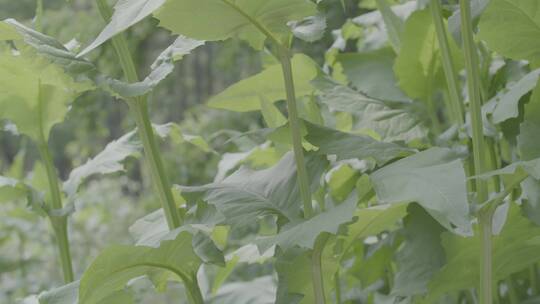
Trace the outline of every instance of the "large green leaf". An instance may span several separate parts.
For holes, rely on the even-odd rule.
[[[276,245],[285,250],[289,249],[296,246],[307,249],[313,249],[316,240],[319,235],[324,232],[336,235],[341,225],[352,220],[358,200],[356,195],[351,195],[346,201],[330,209],[320,213],[306,220],[300,220],[289,223],[281,228],[278,234],[274,236],[262,237],[256,241],[262,252],[268,250],[271,246]]]
[[[347,159],[374,159],[378,164],[382,165],[393,159],[411,154],[414,150],[398,144],[378,141],[367,135],[345,133],[340,131],[305,122],[308,134],[306,138],[309,142],[319,148],[316,153],[327,155],[336,155],[338,160]]]
[[[208,304],[271,304],[275,303],[275,298],[276,288],[274,280],[271,276],[266,276],[247,281],[241,281],[229,283],[224,285],[218,290],[217,294],[208,300]]]
[[[493,237],[493,278],[495,282],[505,278],[511,274],[519,271],[540,260],[538,253],[540,249],[540,242],[538,237],[540,229],[520,214],[520,208],[513,203],[509,212],[507,221],[501,233]],[[442,237],[447,260],[446,264],[433,278],[429,285],[429,293],[424,303],[434,303],[439,297],[448,292],[464,289],[468,289],[478,284],[480,262],[479,261],[481,251],[480,247],[481,241],[479,235],[469,238],[462,238],[446,233]]]
[[[412,14],[406,22],[403,35],[402,46],[395,63],[394,69],[400,86],[409,97],[426,101],[433,97],[436,89],[442,87],[445,83],[442,67],[440,60],[439,46],[433,21],[429,10],[425,9]],[[456,64],[460,63],[462,58],[456,44],[450,38],[450,50]]]
[[[8,177],[0,176],[0,203],[5,202],[11,201],[17,199],[22,198],[26,196],[28,192],[26,186],[18,180]]]
[[[246,168],[240,169],[220,182],[196,187],[181,187],[183,195],[187,195],[191,192],[206,193],[205,198],[209,203],[215,205],[220,212],[225,216],[230,223],[246,223],[254,221],[259,216],[267,214],[274,214],[291,221],[299,218],[301,205],[299,189],[297,184],[296,169],[293,153],[287,153],[276,165],[270,168],[256,171]],[[312,154],[307,154],[306,163],[312,191],[318,187],[320,178],[327,165],[326,159]]]
[[[80,93],[92,88],[88,83],[78,83],[65,74],[62,68],[47,61],[31,52],[23,52],[18,55],[5,52],[0,55],[0,118],[9,119],[16,125],[19,132],[27,135],[36,140],[42,137],[48,138],[49,132],[52,126],[62,121],[68,110],[69,105]]]
[[[372,98],[347,87],[336,84],[323,79],[317,78],[317,86],[322,92],[320,102],[328,106],[331,110],[351,113],[356,116],[355,128],[375,131],[385,141],[397,141],[401,140],[407,142],[424,138],[427,134],[427,130],[418,117],[414,114],[411,103],[405,102],[386,102],[378,99]]]
[[[96,174],[108,174],[120,171],[124,171],[124,167],[122,161],[140,151],[141,145],[139,141],[135,139],[136,131],[132,131],[111,142],[105,147],[105,149],[93,158],[88,160],[86,163],[72,170],[67,180],[64,182],[63,187],[64,192],[69,196],[73,196],[84,181],[86,179]]]
[[[407,204],[395,204],[393,205],[380,205],[367,208],[362,208],[355,211],[354,216],[357,218],[355,222],[348,226],[348,236],[346,237],[347,243],[357,240],[361,240],[369,236],[374,236],[382,232],[393,229],[397,227],[397,222],[407,214]]]
[[[454,151],[448,149],[435,147],[398,161],[380,169],[371,175],[373,186],[380,201],[390,203],[417,202],[446,228],[457,233],[467,235],[471,235],[471,223],[469,217],[469,209],[467,197],[466,178],[462,162]]]
[[[540,33],[540,7],[537,0],[491,0],[481,17],[479,25],[479,37],[487,43],[490,48],[504,56],[518,60],[524,59],[536,64],[540,64],[540,39],[537,38]]]
[[[79,54],[79,56],[83,56],[116,35],[120,33],[143,19],[151,14],[165,3],[166,0],[119,0],[114,7],[114,12],[109,24],[107,25],[94,41]]]
[[[98,303],[115,292],[123,289],[129,280],[147,274],[156,269],[173,273],[183,280],[186,285],[190,283],[202,262],[195,252],[192,246],[192,235],[185,231],[175,232],[176,236],[173,240],[162,241],[157,248],[144,246],[116,245],[104,250],[94,261],[85,272],[80,281],[79,296],[79,304],[85,304]]]
[[[394,61],[396,57],[394,52],[389,48],[383,48],[374,51],[355,53],[346,53],[338,55],[337,59],[343,68],[345,74],[352,85],[358,90],[365,93],[369,96],[385,100],[409,100],[397,85],[397,81],[393,71]]]
[[[231,86],[209,100],[209,106],[216,108],[240,112],[252,111],[261,109],[261,99],[273,102],[286,99],[282,68],[278,63],[269,67],[258,74],[243,80]],[[315,63],[309,57],[302,54],[297,54],[292,58],[293,76],[297,96],[308,95],[315,90],[310,83],[318,74],[318,69]]]
[[[168,0],[154,15],[160,20],[160,25],[175,33],[202,40],[216,41],[235,37],[246,41],[256,49],[262,49],[267,36],[260,30],[263,29],[281,42],[291,31],[287,25],[288,21],[297,21],[317,13],[316,6],[313,2],[306,0],[275,0],[271,1],[263,0]]]
[[[438,223],[427,213],[417,205],[413,204],[409,206],[409,214],[404,220],[404,228],[402,232],[406,241],[403,246],[396,254],[396,262],[398,270],[394,279],[394,284],[391,294],[399,296],[411,296],[419,294],[423,294],[427,292],[427,285],[433,275],[441,268],[445,261],[445,257],[444,250],[441,244],[441,234],[445,229]]]

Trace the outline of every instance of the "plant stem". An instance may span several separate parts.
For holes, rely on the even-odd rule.
[[[35,28],[38,32],[42,32],[43,28],[42,26],[43,8],[43,0],[36,0],[35,22]]]
[[[532,291],[532,295],[538,295],[538,267],[536,263],[530,267],[530,286]]]
[[[58,216],[50,215],[49,217],[53,228],[59,252],[60,260],[62,267],[64,282],[69,283],[74,280],[71,255],[69,246],[67,224],[67,216]],[[40,155],[45,167],[49,186],[49,190],[51,198],[51,210],[58,210],[62,209],[62,205],[61,196],[58,183],[58,177],[49,150],[45,137],[43,134],[38,143],[38,147]]]
[[[128,104],[137,124],[138,131],[142,141],[145,154],[147,158],[147,164],[149,167],[154,185],[165,213],[168,225],[171,230],[180,227],[182,223],[181,217],[177,209],[171,189],[171,185],[164,169],[163,161],[155,137],[153,128],[149,117],[147,99],[146,95],[128,100]],[[126,79],[131,83],[139,81],[136,69],[125,38],[121,33],[112,39],[112,42]],[[112,11],[105,0],[97,0],[98,7],[103,18],[108,22],[112,15]]]
[[[312,262],[311,264],[312,268],[312,281],[314,290],[315,300],[315,304],[325,304],[325,294],[323,277],[322,268],[322,254],[327,241],[329,237],[327,234],[324,234],[319,236],[315,243],[315,245],[311,256]]]
[[[306,219],[311,217],[313,212],[311,194],[305,161],[302,143],[302,137],[300,129],[300,124],[297,111],[296,99],[292,69],[289,50],[279,46],[279,55],[282,67],[285,84],[287,98],[288,118],[292,138],[293,148],[297,170],[297,176],[304,209],[304,214]]]
[[[431,4],[430,7],[436,31],[437,39],[439,43],[439,47],[441,52],[444,74],[445,73],[449,95],[451,115],[455,123],[461,126],[464,124],[464,119],[463,115],[464,111],[460,96],[460,92],[458,82],[458,76],[454,66],[452,55],[451,57],[450,47],[446,30],[441,12],[442,8],[440,0],[431,0]]]
[[[487,152],[485,142],[483,131],[483,124],[481,110],[482,103],[481,96],[481,86],[478,62],[478,56],[474,40],[473,33],[469,0],[460,0],[461,23],[467,80],[469,98],[470,102],[473,139],[472,138],[473,145],[474,173],[478,175],[486,172],[486,164],[483,158],[483,154]],[[493,300],[492,254],[492,218],[493,212],[489,208],[484,212],[480,212],[478,217],[480,229],[481,244],[480,269],[480,283],[479,296],[481,304],[491,304]],[[485,202],[488,196],[487,182],[481,179],[476,179],[476,186],[477,202]]]

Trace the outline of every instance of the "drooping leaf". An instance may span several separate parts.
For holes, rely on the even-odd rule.
[[[122,161],[140,151],[141,147],[141,143],[135,139],[136,131],[132,131],[111,142],[106,146],[104,150],[81,166],[73,169],[68,178],[63,185],[64,192],[70,197],[74,195],[85,179],[97,174],[109,174],[125,170]]]
[[[192,247],[192,236],[189,232],[180,231],[173,240],[164,240],[157,248],[144,246],[116,245],[104,250],[92,263],[81,278],[79,292],[79,304],[86,304],[98,303],[115,292],[122,290],[129,280],[147,274],[153,270],[169,271],[181,278],[185,283],[189,283],[192,277],[197,271],[202,261],[197,255]]]
[[[391,294],[405,297],[427,293],[427,285],[433,275],[441,268],[445,261],[445,257],[444,250],[441,244],[441,234],[445,229],[427,213],[417,205],[413,204],[409,206],[409,214],[404,220],[404,228],[402,232],[406,241],[403,246],[396,254],[396,262],[398,270],[394,279],[394,284]]]
[[[462,162],[456,153],[449,149],[435,147],[400,160],[378,170],[370,176],[379,201],[389,203],[417,202],[442,225],[449,230],[462,235],[470,235],[472,231],[469,216],[469,209],[467,197],[466,178]]]
[[[345,74],[347,78],[356,89],[372,97],[385,100],[409,100],[397,85],[397,80],[393,71],[394,61],[396,56],[390,48],[382,48],[375,51],[354,53],[345,53],[337,56],[337,60],[342,66]]]
[[[196,187],[180,187],[184,196],[190,193],[206,193],[204,199],[217,207],[230,223],[245,223],[255,221],[258,216],[269,214],[277,215],[291,221],[298,219],[301,205],[299,189],[297,184],[296,167],[292,153],[287,153],[276,165],[270,168],[257,171],[246,168],[240,169],[220,182]],[[306,154],[306,163],[312,191],[318,187],[321,174],[326,169],[327,161],[319,156]]]
[[[379,134],[382,140],[387,141],[402,141],[409,142],[418,139],[424,138],[427,134],[427,129],[420,120],[413,112],[411,107],[411,103],[401,102],[385,102],[381,100],[375,99],[353,90],[347,87],[330,83],[324,81],[316,86],[323,91],[319,101],[328,106],[331,110],[352,113],[356,119],[354,126],[355,129],[366,130],[372,130]]]
[[[317,237],[323,233],[337,234],[341,225],[352,220],[358,200],[356,195],[351,195],[346,201],[330,209],[320,213],[306,220],[300,220],[286,224],[276,236],[263,237],[257,240],[257,245],[261,248],[263,252],[272,246],[277,244],[282,250],[287,250],[296,246],[307,249],[313,249]]]
[[[400,86],[409,97],[426,101],[432,97],[436,89],[443,87],[445,83],[439,51],[439,46],[433,21],[429,10],[425,9],[413,13],[406,22],[403,35],[402,46],[395,63],[394,69]],[[450,51],[454,59],[454,63],[459,71],[459,65],[462,61],[462,57],[455,43],[450,38]]]
[[[78,58],[75,54],[70,51],[61,43],[54,38],[29,28],[13,19],[7,19],[0,23],[0,27],[4,28],[8,31],[5,38],[7,40],[15,40],[16,44],[20,42],[30,46],[43,56],[53,63],[63,67],[67,72],[74,73],[83,73],[94,69],[94,65],[90,62],[83,58]],[[13,33],[17,33],[16,37]],[[0,36],[0,41],[3,40]]]
[[[499,235],[493,236],[493,280],[498,281],[505,278],[511,274],[524,269],[540,259],[537,253],[540,248],[538,236],[540,229],[520,214],[520,208],[512,203],[508,216],[507,222]],[[477,232],[475,237],[463,238],[445,232],[442,237],[447,260],[446,264],[434,276],[428,287],[429,291],[424,303],[433,303],[445,293],[462,289],[468,289],[478,284],[480,261],[480,237]]]
[[[537,1],[533,0],[491,0],[481,17],[479,25],[479,37],[487,43],[488,47],[506,57],[518,60],[527,60],[536,65],[540,63],[540,40],[537,39],[537,35],[540,31],[540,20],[539,16],[540,8]]]
[[[322,38],[326,29],[326,19],[324,15],[319,14],[314,16],[310,16],[299,21],[293,21],[289,23],[289,25],[295,37],[308,42],[313,42],[318,40]]]
[[[414,150],[397,144],[378,141],[367,135],[353,134],[343,132],[305,122],[306,127],[308,131],[306,138],[310,143],[318,147],[317,153],[325,155],[336,155],[338,160],[347,159],[374,159],[378,164],[382,165],[393,159],[411,154]]]
[[[259,0],[169,0],[154,14],[160,21],[160,25],[175,33],[202,40],[216,41],[235,37],[247,41],[253,48],[261,50],[267,37],[261,32],[260,28],[264,28],[267,32],[281,41],[289,34],[288,22],[301,20],[306,17],[316,15],[316,5],[310,1],[302,0],[277,0],[271,1]]]
[[[42,137],[47,139],[52,126],[62,121],[68,110],[68,105],[81,93],[92,88],[88,83],[78,83],[65,74],[63,69],[34,54],[25,52],[18,55],[3,52],[0,56],[0,118],[8,119],[16,125],[19,132],[29,136],[36,141]]]
[[[151,73],[143,80],[136,83],[126,83],[126,82],[114,79],[109,79],[105,80],[105,84],[106,88],[111,90],[116,94],[124,98],[129,98],[144,95],[151,91],[173,71],[174,67],[174,62],[179,60],[198,47],[204,44],[204,42],[181,36],[179,36],[172,44],[159,55],[151,66]]]
[[[78,56],[80,57],[85,55],[91,51],[116,35],[124,31],[131,26],[135,24],[151,14],[165,3],[166,0],[119,0],[114,7],[114,12],[109,23],[92,43],[83,50]]]
[[[240,112],[252,111],[261,109],[260,101],[261,97],[270,102],[286,99],[282,68],[277,64],[269,67],[258,74],[243,80],[229,87],[208,101],[210,107]],[[297,54],[292,58],[293,76],[297,97],[309,94],[315,90],[310,83],[317,75],[318,69],[315,63],[308,57],[301,54]]]
[[[531,72],[515,83],[506,88],[503,92],[499,94],[492,99],[496,104],[493,114],[493,120],[495,123],[499,123],[511,118],[517,117],[519,114],[519,110],[518,105],[520,98],[536,87],[540,73],[540,68]]]

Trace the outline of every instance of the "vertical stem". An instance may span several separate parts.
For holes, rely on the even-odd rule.
[[[143,145],[147,161],[151,174],[153,183],[162,204],[166,217],[168,225],[171,230],[180,226],[182,221],[179,213],[176,207],[171,189],[171,185],[165,172],[163,162],[149,117],[147,106],[147,100],[146,96],[129,99],[128,104],[135,118],[138,129]],[[120,34],[112,39],[112,42],[123,70],[125,76],[128,82],[135,82],[139,81],[136,69],[124,36]],[[112,15],[111,9],[105,0],[97,0],[98,7],[103,18],[108,21]]]
[[[336,304],[342,304],[341,295],[341,284],[339,270],[337,270],[334,276],[335,286]]]
[[[52,215],[49,216],[53,229],[57,243],[64,280],[65,283],[71,283],[74,279],[71,255],[69,246],[67,226],[67,216],[56,217]],[[38,146],[41,158],[44,164],[46,170],[49,187],[49,191],[51,196],[51,209],[56,210],[62,209],[62,204],[57,175],[49,150],[45,136],[42,135],[38,143]]]
[[[307,172],[305,164],[304,154],[302,144],[302,140],[296,102],[295,92],[292,69],[289,50],[280,47],[279,54],[283,72],[287,98],[287,102],[289,126],[290,126],[294,153],[297,170],[297,177],[301,195],[303,202],[304,212],[305,218],[310,218],[313,212],[311,198],[311,194]]]
[[[441,12],[442,8],[440,0],[431,0],[431,3],[430,7],[436,31],[437,38],[442,58],[443,68],[447,82],[450,104],[450,111],[455,122],[461,127],[464,123],[464,119],[463,115],[464,111],[460,96],[460,92],[458,82],[458,76],[454,66],[453,59],[451,55],[448,37]]]
[[[530,267],[530,286],[533,294],[531,295],[538,295],[539,290],[538,289],[538,267],[536,263]]]
[[[43,8],[43,0],[36,0],[35,22],[35,28],[38,32],[42,32],[43,28],[42,26]]]
[[[326,297],[325,296],[324,283],[323,279],[322,266],[322,253],[328,239],[328,235],[324,234],[317,238],[311,257],[312,261],[311,267],[312,265],[312,280],[315,298],[315,304],[325,304]]]
[[[518,304],[519,302],[519,297],[517,291],[515,287],[514,282],[511,276],[505,280],[508,290],[508,293],[510,304]]]
[[[483,158],[483,154],[487,152],[483,131],[483,125],[481,111],[482,102],[481,97],[481,86],[478,62],[478,56],[474,40],[469,0],[460,0],[461,22],[467,81],[471,112],[471,117],[473,138],[472,142],[474,163],[474,171],[475,175],[483,174],[486,170],[486,165]],[[478,215],[480,230],[481,245],[480,268],[480,283],[479,296],[481,304],[491,304],[493,300],[492,254],[492,211],[489,207]],[[486,201],[488,196],[487,182],[481,179],[475,179],[476,187],[477,201],[481,203]]]

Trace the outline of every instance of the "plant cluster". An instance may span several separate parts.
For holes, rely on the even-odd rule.
[[[45,177],[46,185],[20,176],[0,176],[0,202],[26,200],[30,208],[47,219],[53,232],[65,285],[24,299],[25,303],[85,304],[138,302],[132,286],[142,280],[150,280],[157,291],[166,291],[171,283],[183,286],[182,303],[198,304],[289,303],[536,303],[540,300],[537,263],[540,259],[540,145],[535,133],[540,131],[539,40],[540,6],[537,0],[475,0],[361,1],[362,6],[376,9],[349,20],[338,30],[333,31],[334,43],[326,52],[323,66],[295,49],[296,43],[313,43],[326,35],[326,20],[320,9],[328,0],[119,0],[112,9],[106,0],[94,1],[107,24],[96,39],[80,51],[40,32],[40,9],[32,29],[11,18],[0,23],[0,118],[7,120],[5,130],[28,137],[38,147],[41,164],[34,172]],[[153,124],[148,113],[152,91],[173,71],[175,63],[209,41],[240,40],[265,56],[263,71],[233,84],[207,101],[209,107],[228,111],[261,113],[266,127],[248,132],[220,132],[238,152],[225,153],[202,136],[185,133],[177,123]],[[152,181],[155,196],[161,207],[136,221],[129,229],[134,241],[132,245],[112,245],[100,253],[78,279],[74,276],[68,223],[88,179],[124,171],[128,157],[141,157]],[[59,179],[48,144],[51,127],[62,122],[74,99],[90,90],[102,90],[125,102],[137,127],[112,142],[82,166],[73,169],[66,180]],[[201,153],[221,155],[215,180],[205,185],[172,185],[160,149],[160,141],[187,143]],[[156,57],[145,79],[139,76],[123,32],[151,15],[175,37],[173,43]],[[124,79],[115,79],[86,59],[86,55],[105,44],[112,44]]]

